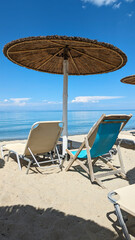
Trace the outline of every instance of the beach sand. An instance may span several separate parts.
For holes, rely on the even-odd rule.
[[[7,239],[12,240],[39,240],[43,239],[56,240],[100,240],[123,239],[119,226],[115,223],[116,219],[115,212],[113,206],[109,201],[107,197],[108,192],[115,189],[135,183],[135,156],[134,143],[133,147],[128,148],[122,147],[121,149],[128,180],[125,180],[119,177],[114,176],[106,177],[103,182],[106,189],[103,189],[96,184],[92,184],[84,171],[79,171],[73,166],[70,171],[66,172],[65,168],[68,162],[64,163],[63,172],[58,168],[47,170],[43,170],[32,167],[28,175],[26,175],[26,168],[24,165],[21,172],[19,169],[16,161],[10,158],[8,162],[0,159],[0,239],[3,240]],[[129,221],[128,225],[131,225],[129,229],[131,235],[131,239],[135,239],[135,218],[129,216]],[[134,135],[129,132],[122,132],[120,138],[135,140]],[[113,162],[114,165],[118,166],[118,160],[117,155],[114,155]],[[76,141],[81,142],[83,136],[76,136]],[[19,141],[9,141],[14,143],[19,142],[25,142],[25,140]],[[71,136],[70,138],[75,140],[75,136]],[[0,145],[7,143],[8,142],[1,142]]]

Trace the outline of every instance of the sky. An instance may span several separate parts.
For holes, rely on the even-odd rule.
[[[3,50],[4,45],[13,40],[26,37],[37,36],[60,35],[83,37],[102,42],[110,43],[119,48],[127,55],[128,60],[126,65],[122,68],[113,72],[103,74],[82,76],[69,76],[68,81],[68,110],[96,110],[135,109],[135,86],[121,83],[120,79],[127,76],[135,74],[135,0],[48,0],[50,1],[42,0],[21,0],[1,1],[0,16],[0,102],[0,110],[17,110],[62,110],[63,86],[63,76],[34,71],[17,65],[8,60],[4,55]]]

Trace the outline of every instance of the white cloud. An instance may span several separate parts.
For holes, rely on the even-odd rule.
[[[61,102],[49,101],[48,100],[48,104],[61,104]]]
[[[107,5],[105,6],[110,5],[116,2],[118,0],[81,0],[85,3],[91,3],[100,7],[100,6]]]
[[[87,7],[84,5],[82,5],[82,8],[85,9]]]
[[[104,6],[114,5],[113,6],[114,9],[119,8],[122,2],[116,3],[119,1],[117,0],[80,0],[84,3],[91,3],[99,7]],[[135,0],[124,0],[127,2],[132,2]]]
[[[27,101],[31,99],[29,98],[10,98],[11,101],[16,102]]]
[[[113,99],[124,98],[121,96],[77,96],[79,97],[74,97],[76,98],[71,101],[73,103],[86,103],[91,102],[95,103],[100,101],[101,100],[106,100]]]
[[[120,1],[117,5],[116,2],[113,6],[114,9],[119,9],[121,4],[123,3],[121,2]]]
[[[134,13],[135,12],[133,12],[126,14],[129,16],[127,17],[132,17]]]
[[[30,100],[30,98],[10,98],[11,101],[16,105],[20,106],[24,106],[26,103],[26,102]]]
[[[42,101],[46,104],[61,104],[63,102],[51,101],[44,100]]]
[[[31,98],[12,98],[8,99],[5,99],[1,101],[0,102],[0,106],[7,107],[9,107],[12,106],[10,107],[15,106],[22,106],[26,105],[27,101],[31,100],[29,99]]]

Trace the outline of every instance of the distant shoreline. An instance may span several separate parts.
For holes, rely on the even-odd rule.
[[[120,136],[123,136],[124,139],[126,135],[127,139],[129,136],[130,140],[132,137],[134,140],[135,136],[132,134],[135,134],[135,129],[131,129],[129,130],[123,130],[120,132]],[[0,139],[0,142],[13,141],[25,141],[28,139],[26,138],[7,138],[5,139]],[[87,133],[84,133],[80,134],[73,134],[71,135],[70,133],[69,137],[68,135],[69,139],[75,138],[79,139],[77,138],[83,138],[83,136],[87,135]]]
[[[42,110],[36,109],[6,109],[8,110],[3,109],[3,111],[1,108],[0,113],[3,112],[1,113],[6,112],[13,112],[11,113],[16,112],[63,112],[63,111],[62,109],[54,110],[48,110],[40,109]],[[107,111],[114,111],[112,112],[117,111],[135,111],[135,109],[110,109],[112,110],[108,109],[76,109],[74,110],[68,110],[68,112],[78,112],[89,111],[93,111],[91,112],[96,111],[100,111],[100,112],[102,111],[103,113]]]

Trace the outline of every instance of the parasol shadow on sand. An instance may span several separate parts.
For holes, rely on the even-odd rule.
[[[63,135],[63,154],[65,154],[65,150],[67,147],[68,132],[67,123],[67,110],[68,88],[68,75],[89,75],[105,73],[111,72],[119,69],[125,65],[127,61],[126,55],[118,48],[110,44],[106,43],[79,37],[55,36],[41,36],[37,37],[31,37],[19,39],[6,44],[3,50],[4,55],[10,60],[16,64],[31,69],[38,71],[49,73],[60,74],[64,74],[63,93],[63,120],[64,124]]]
[[[55,209],[51,208],[44,209],[38,208],[33,207],[35,206],[27,205],[13,205],[11,206],[6,206],[0,207],[0,221],[1,219],[0,232],[1,240],[9,239],[12,240],[18,239],[22,240],[26,239],[29,240],[33,239],[34,240],[42,240],[46,239],[53,240],[74,240],[78,239],[91,240],[95,240],[99,239],[101,240],[116,239],[122,239],[111,230],[106,227],[102,226],[90,219],[88,220],[82,218],[74,215],[70,215]]]

